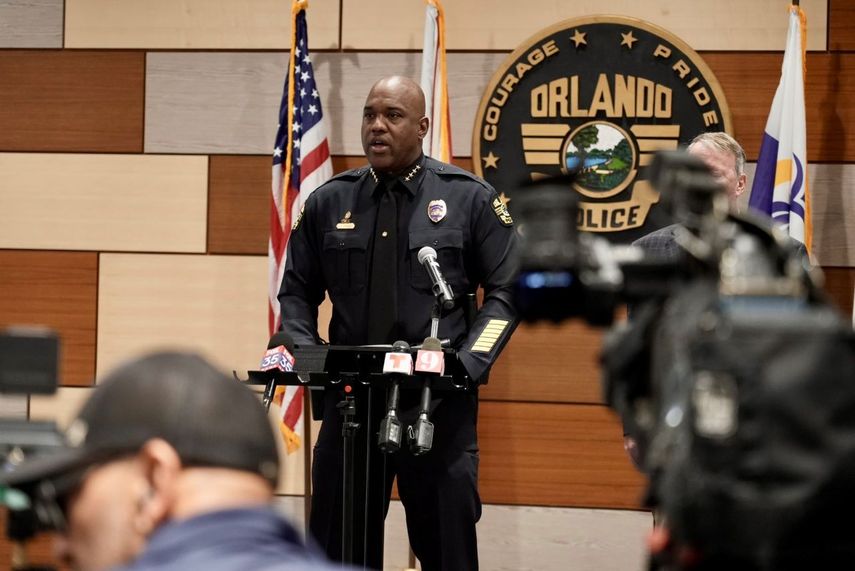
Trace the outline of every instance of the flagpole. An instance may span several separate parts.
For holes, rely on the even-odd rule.
[[[308,0],[292,0],[292,39],[289,60],[288,123],[287,168],[282,201],[283,209],[287,209],[287,195],[290,184],[294,133],[293,124],[295,89],[296,79],[294,73],[296,64],[297,32],[297,18],[300,13],[308,9]],[[311,473],[311,398],[309,389],[304,389],[302,402],[303,438],[303,454],[304,468],[303,472],[304,494],[304,525],[305,537],[310,537],[310,517],[312,500]],[[305,45],[306,51],[309,45]]]

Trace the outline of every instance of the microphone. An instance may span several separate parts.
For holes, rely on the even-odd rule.
[[[432,287],[434,295],[440,302],[444,309],[450,309],[454,307],[454,295],[450,287],[442,275],[437,259],[437,253],[432,247],[426,246],[420,249],[417,255],[418,262],[423,265],[427,271],[433,285]]]
[[[277,332],[271,337],[267,347],[267,350],[262,359],[260,365],[260,371],[266,371],[276,369],[288,372],[293,370],[295,359],[293,355],[294,345],[292,337],[287,332]]]
[[[276,333],[270,338],[267,350],[263,356],[259,367],[261,371],[279,370],[285,372],[293,371],[295,360],[293,355],[294,347],[294,343],[292,338],[288,333],[280,331]],[[273,399],[277,383],[275,376],[270,378],[265,389],[262,402],[266,409],[268,409]]]
[[[429,410],[431,399],[431,377],[426,375],[421,394],[419,415],[415,423],[408,427],[408,436],[411,453],[416,456],[424,454],[431,450],[434,430],[434,425],[429,419]],[[444,355],[440,341],[435,337],[427,337],[418,353],[415,367],[417,372],[442,375],[444,371]]]
[[[386,353],[383,368],[383,374],[390,375],[391,381],[387,404],[387,414],[381,422],[379,429],[378,444],[381,451],[388,454],[393,453],[400,449],[402,434],[402,424],[397,414],[400,391],[400,376],[413,374],[413,362],[409,344],[404,341],[396,341],[392,347],[392,352]]]
[[[415,363],[415,372],[435,374],[441,375],[444,374],[444,366],[445,362],[443,353],[441,343],[436,337],[427,337],[422,345],[422,348],[418,350]]]

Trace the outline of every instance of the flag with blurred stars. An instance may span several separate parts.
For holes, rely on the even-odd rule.
[[[287,243],[292,226],[310,193],[332,176],[332,167],[327,137],[327,131],[308,47],[306,11],[308,0],[293,0],[292,5],[292,35],[288,66],[279,113],[279,122],[273,154],[272,185],[269,250],[269,330],[271,335],[279,329],[280,319],[277,295],[283,278]],[[289,453],[296,451],[302,442],[303,387],[279,386],[274,401],[281,406],[282,415],[279,428]]]

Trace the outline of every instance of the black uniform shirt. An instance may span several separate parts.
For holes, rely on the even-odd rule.
[[[482,286],[485,298],[471,329],[467,331],[462,305],[442,314],[438,337],[450,339],[472,379],[481,379],[501,351],[518,321],[512,302],[512,287],[517,268],[515,232],[505,207],[490,184],[457,167],[424,157],[399,177],[398,191],[397,338],[412,344],[421,343],[430,333],[430,318],[434,299],[428,274],[416,257],[423,245],[435,248],[441,270],[457,298]],[[283,328],[299,344],[318,343],[317,324],[318,307],[327,291],[333,304],[333,312],[329,330],[330,343],[340,345],[366,344],[368,289],[376,217],[380,198],[387,185],[368,166],[336,175],[310,195],[290,235],[284,276],[279,295]]]

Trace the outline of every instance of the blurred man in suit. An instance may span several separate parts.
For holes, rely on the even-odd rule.
[[[730,200],[731,211],[738,212],[737,199],[745,191],[747,184],[747,176],[744,171],[745,163],[745,153],[741,145],[732,137],[724,132],[704,132],[693,139],[686,149],[688,153],[699,158],[707,165],[716,181],[725,189]],[[646,235],[633,243],[642,247],[649,253],[673,260],[679,253],[679,248],[674,238],[674,231],[678,224],[672,224]]]
[[[746,190],[747,176],[744,171],[745,163],[745,153],[742,147],[733,137],[723,132],[704,132],[693,139],[687,147],[687,152],[699,158],[707,165],[716,181],[724,188],[727,193],[732,211],[738,211],[737,199]],[[671,224],[637,239],[633,244],[641,247],[649,254],[671,262],[679,256],[681,250],[675,239],[675,231],[679,224]],[[627,417],[624,421],[624,446],[634,464],[640,468],[642,448],[645,444],[631,419]]]

